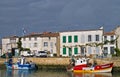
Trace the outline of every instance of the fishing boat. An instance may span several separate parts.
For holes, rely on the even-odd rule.
[[[89,63],[89,60],[91,59],[87,58],[80,58],[74,61],[72,59],[72,61],[68,67],[67,68],[68,71],[79,72],[111,72],[112,71],[113,63],[97,64],[95,61],[93,63]]]
[[[11,58],[6,62],[5,63],[7,69],[11,69],[15,70],[24,69],[28,70],[33,69],[37,69],[37,68],[36,64],[31,61],[30,62],[26,61],[26,58],[22,57],[21,58],[20,57],[16,63],[14,63],[12,62],[12,58]]]

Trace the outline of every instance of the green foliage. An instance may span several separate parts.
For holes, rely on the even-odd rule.
[[[17,45],[19,50],[19,54],[20,56],[20,52],[24,49],[22,47],[21,36],[18,40]]]
[[[115,48],[116,54],[116,56],[120,56],[120,49],[119,48]]]
[[[108,44],[109,42],[109,40],[105,40],[104,43],[104,44]]]
[[[22,48],[23,50],[22,45],[21,38],[20,37],[17,43],[18,48],[21,52]]]
[[[54,53],[53,56],[56,57],[57,57],[57,54]]]
[[[28,48],[22,48],[22,51],[30,51],[30,49]]]

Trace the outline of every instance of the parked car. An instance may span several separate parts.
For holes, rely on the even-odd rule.
[[[21,51],[21,55],[25,57],[33,57],[35,55],[33,54],[29,51]]]
[[[43,51],[39,51],[36,53],[36,57],[47,57],[47,52]]]

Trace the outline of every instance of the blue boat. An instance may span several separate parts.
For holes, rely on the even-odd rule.
[[[16,63],[12,63],[12,59],[10,59],[6,62],[5,63],[7,69],[11,69],[15,70],[24,69],[28,70],[31,69],[37,69],[37,68],[36,64],[31,61],[30,62],[26,61],[27,60],[23,57],[21,57],[21,59],[20,57]]]

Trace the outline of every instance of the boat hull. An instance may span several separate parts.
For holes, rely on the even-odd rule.
[[[36,65],[34,64],[22,64],[24,65],[16,64],[11,64],[11,65],[6,63],[6,68],[8,69],[15,70],[24,69],[28,70],[32,69],[36,69]]]
[[[111,72],[112,71],[113,63],[107,63],[109,64],[99,65],[98,65],[94,67],[88,67],[76,66],[73,68],[73,72]]]

